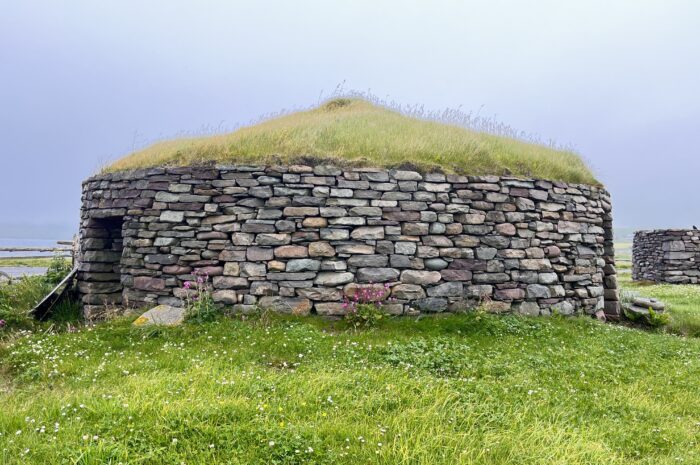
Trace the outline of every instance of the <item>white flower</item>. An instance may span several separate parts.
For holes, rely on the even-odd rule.
[[[270,447],[272,447],[276,444],[275,443],[274,441],[269,441],[269,443],[268,443]]]

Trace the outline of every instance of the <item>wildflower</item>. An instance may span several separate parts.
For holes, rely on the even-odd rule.
[[[186,281],[183,286],[185,290],[186,289],[190,289],[192,283],[190,281]]]
[[[274,441],[269,441],[269,443],[268,443],[270,447],[272,447],[276,444],[275,443]]]
[[[6,321],[4,319],[0,319],[0,329],[6,326]]]

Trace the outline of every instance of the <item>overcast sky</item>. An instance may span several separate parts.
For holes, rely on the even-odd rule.
[[[420,103],[431,109],[459,106],[493,116],[515,128],[576,147],[612,193],[616,227],[688,227],[700,219],[700,2],[669,0],[407,1],[358,0],[344,1],[62,1],[0,0],[0,223],[26,223],[77,226],[81,181],[108,162],[152,140],[209,127],[232,126],[281,109],[310,106],[340,83],[406,104]]]

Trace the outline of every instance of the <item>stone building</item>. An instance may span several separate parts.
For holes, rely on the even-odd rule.
[[[196,272],[208,274],[216,303],[244,313],[259,307],[302,314],[343,315],[343,295],[352,296],[359,286],[379,286],[386,289],[384,310],[394,315],[462,311],[484,303],[490,310],[528,314],[592,314],[601,310],[615,319],[619,314],[612,234],[610,195],[600,187],[542,180],[492,176],[472,177],[400,170],[293,165],[277,166],[209,166],[154,168],[97,175],[83,183],[80,237],[79,289],[87,318],[100,318],[108,310],[159,304],[182,305],[183,286]]]
[[[700,231],[693,229],[670,229],[666,230],[636,231],[633,241],[633,255],[632,274],[633,280],[678,284],[695,284],[700,282]]]

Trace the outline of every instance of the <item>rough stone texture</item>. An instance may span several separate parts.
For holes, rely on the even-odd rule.
[[[169,305],[161,304],[145,312],[133,322],[133,325],[138,326],[153,325],[176,326],[184,322],[185,316],[185,309],[178,307],[174,307]]]
[[[639,231],[635,232],[633,243],[633,252],[632,275],[633,280],[639,280],[677,284],[696,284],[700,282],[700,230],[694,230],[671,229],[665,230]]]
[[[467,310],[485,301],[492,311],[543,315],[605,312],[615,318],[619,313],[612,236],[610,195],[602,188],[538,180],[491,176],[474,177],[366,168],[348,169],[326,166],[211,166],[199,167],[156,168],[95,176],[84,182],[81,215],[79,288],[87,317],[101,316],[106,308],[143,307],[158,304],[181,305],[184,282],[196,279],[195,272],[208,274],[215,302],[245,313],[259,306],[282,312],[343,315],[342,295],[357,291],[357,286],[385,286],[393,315]],[[694,258],[698,238],[684,231],[660,253],[675,264]],[[697,279],[698,274],[677,273],[668,269],[671,279]]]

